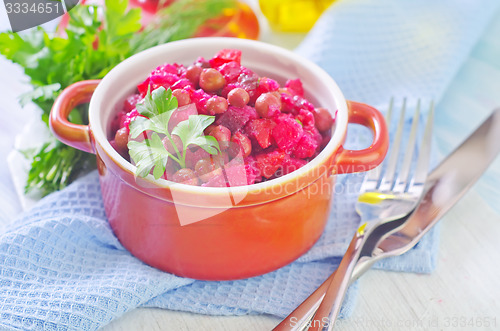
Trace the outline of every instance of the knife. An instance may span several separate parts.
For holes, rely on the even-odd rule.
[[[358,278],[379,260],[387,257],[401,255],[415,246],[418,242],[460,199],[480,177],[484,173],[500,152],[500,108],[493,111],[491,115],[458,147],[435,168],[429,175],[426,182],[423,199],[417,209],[401,230],[382,240],[375,248],[372,255],[359,259],[354,269],[351,283]],[[294,330],[301,330],[307,326],[321,302],[330,283],[336,273],[333,273],[323,284],[277,326],[273,330],[277,331]]]

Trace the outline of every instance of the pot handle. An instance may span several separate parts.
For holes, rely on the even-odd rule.
[[[77,106],[83,103],[89,102],[92,95],[100,81],[101,80],[85,80],[71,85],[64,89],[55,101],[50,113],[49,124],[52,132],[58,140],[74,148],[90,153],[95,153],[91,140],[91,133],[88,125],[75,124],[68,121],[68,117],[71,111]]]
[[[349,118],[348,122],[362,125],[371,129],[374,135],[372,143],[368,148],[360,150],[349,150],[342,147],[338,156],[334,170],[334,174],[343,174],[367,171],[379,165],[383,160],[387,152],[389,145],[389,138],[387,126],[384,117],[377,109],[365,104],[351,101],[347,101]]]

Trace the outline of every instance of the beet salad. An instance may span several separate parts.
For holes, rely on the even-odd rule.
[[[156,179],[161,178],[185,184],[218,187],[249,185],[282,176],[302,167],[315,157],[329,141],[334,120],[327,109],[316,107],[304,97],[304,91],[300,79],[290,79],[282,86],[272,78],[259,76],[250,69],[241,65],[241,50],[223,49],[208,61],[201,57],[190,66],[175,63],[162,65],[153,70],[145,80],[137,86],[137,90],[124,101],[123,107],[112,123],[110,139],[111,145],[125,158],[137,166],[136,175],[144,177],[151,173]]]

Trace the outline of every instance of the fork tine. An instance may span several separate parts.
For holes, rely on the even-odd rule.
[[[435,103],[431,102],[423,139],[420,148],[419,152],[419,156],[416,167],[415,173],[411,182],[409,190],[413,190],[417,187],[422,188],[425,182],[429,168],[430,156],[431,144],[432,132],[434,116],[434,104]]]
[[[394,185],[395,174],[397,166],[399,156],[400,152],[400,148],[402,137],[405,119],[406,105],[406,99],[405,97],[403,104],[397,129],[388,161],[387,166],[383,177],[379,185],[378,190],[381,191],[387,191],[391,189]]]
[[[399,193],[403,193],[409,184],[411,179],[410,177],[410,171],[412,163],[414,152],[416,148],[416,144],[417,128],[419,124],[420,112],[420,98],[417,103],[416,109],[412,120],[412,124],[407,145],[406,151],[401,169],[399,172],[394,191]]]
[[[370,190],[374,190],[379,184],[381,176],[383,165],[386,161],[385,159],[382,164],[367,172],[364,178],[361,188],[361,192]],[[393,112],[394,98],[391,98],[388,110],[385,119],[388,126],[390,126],[391,121]]]
[[[394,98],[392,96],[390,102],[389,107],[387,113],[385,117],[386,122],[388,126],[390,125],[392,118],[394,102]]]

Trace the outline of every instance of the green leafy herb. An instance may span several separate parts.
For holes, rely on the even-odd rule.
[[[58,83],[53,83],[55,84],[43,85],[35,87],[32,91],[27,92],[22,95],[20,99],[20,103],[23,107],[34,100],[38,100],[39,102],[43,102],[52,101],[54,94],[58,92],[61,88],[61,85]]]
[[[179,123],[172,131],[172,133],[180,137],[184,148],[183,155],[185,160],[185,150],[191,145],[196,145],[211,154],[217,154],[219,147],[217,140],[212,136],[207,136],[203,135],[203,131],[211,124],[215,121],[215,116],[199,115],[190,115],[188,119]]]
[[[160,178],[164,174],[167,162],[170,155],[165,148],[160,137],[159,137],[157,133],[153,133],[150,139],[146,139],[142,142],[130,141],[128,145],[130,151],[130,155],[136,166],[136,175],[142,177],[146,177],[154,166],[153,174],[156,179]]]
[[[160,87],[151,93],[149,89],[142,103],[137,105],[137,109],[140,114],[148,117],[138,117],[130,123],[130,135],[132,139],[135,139],[145,131],[152,131],[151,137],[142,141],[129,141],[128,146],[130,155],[136,166],[136,176],[145,177],[153,170],[153,176],[157,179],[161,177],[165,171],[167,162],[169,158],[173,160],[179,164],[181,168],[185,168],[187,149],[191,146],[196,146],[201,148],[213,155],[220,152],[219,144],[213,136],[204,136],[204,130],[215,121],[215,116],[199,115],[190,115],[188,119],[177,124],[170,133],[168,128],[170,119],[177,108],[177,100],[172,94],[171,90]],[[168,152],[163,143],[160,135],[166,137],[170,142],[175,150],[174,154]],[[182,143],[182,150],[178,150],[178,148],[174,142],[172,135],[178,136]]]
[[[176,109],[178,105],[177,99],[174,97],[172,97],[172,92],[170,89],[166,90],[162,88],[155,89],[151,95],[150,90],[148,86],[148,92],[142,103],[139,103],[136,108],[140,114],[150,118],[170,111]]]
[[[158,20],[142,30],[140,22],[141,13],[140,9],[127,9],[129,0],[106,0],[104,7],[92,5],[77,5],[69,12],[70,18],[68,26],[57,34],[49,33],[39,26],[22,35],[15,33],[0,33],[0,53],[8,59],[22,66],[29,77],[33,90],[23,95],[20,101],[22,105],[33,102],[43,110],[42,118],[48,125],[48,116],[55,99],[64,88],[77,81],[102,78],[116,65],[128,57],[147,48],[170,41],[191,37],[206,21],[221,14],[225,8],[234,8],[236,0],[179,0],[158,14]],[[95,156],[76,150],[63,144],[53,141],[42,146],[31,156],[32,162],[25,191],[28,192],[35,188],[41,189],[44,195],[64,187],[81,174],[89,170],[89,165],[95,165]],[[85,121],[87,110],[85,105],[72,112],[70,118]]]
[[[28,180],[26,190],[29,191],[35,188],[40,191],[43,196],[54,191],[62,189],[68,181],[73,180],[80,174],[84,173],[95,167],[95,156],[83,153],[78,150],[71,148],[54,139],[40,146],[42,147],[35,151],[25,151],[25,153],[33,152],[30,156],[33,160],[31,170],[28,175]]]

